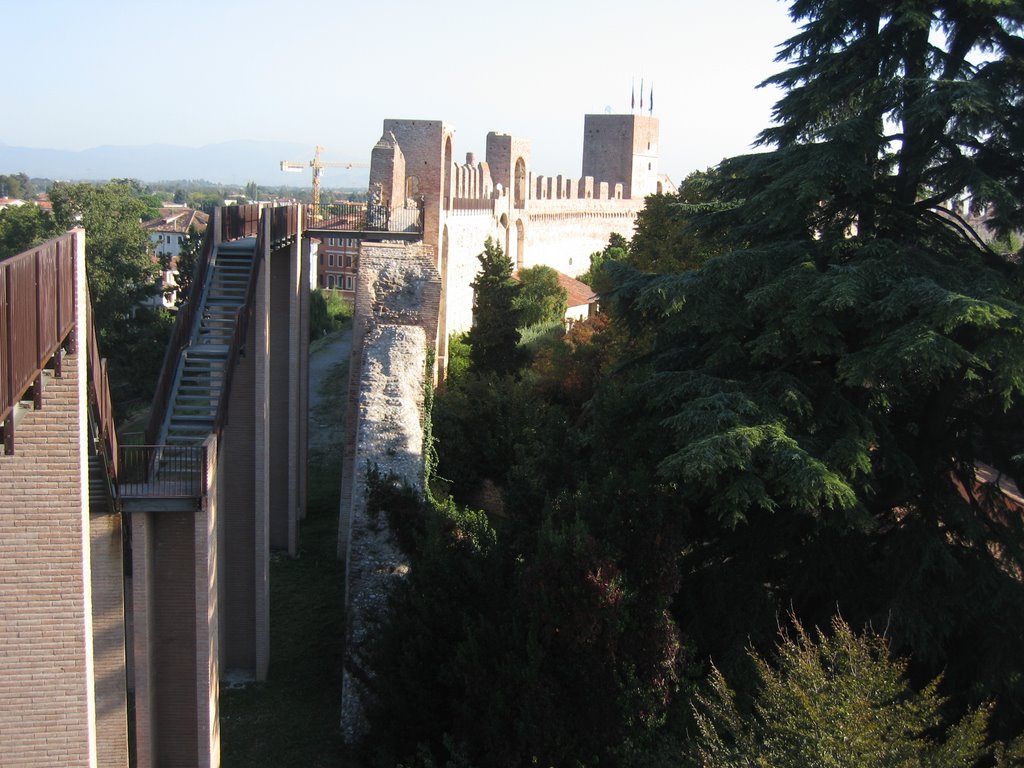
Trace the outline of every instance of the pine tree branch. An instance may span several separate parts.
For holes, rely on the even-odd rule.
[[[986,265],[1008,274],[1012,269],[1011,264],[1002,256],[989,247],[973,227],[964,219],[954,212],[939,205],[931,205],[923,212],[960,236],[969,245],[976,249],[981,255]]]

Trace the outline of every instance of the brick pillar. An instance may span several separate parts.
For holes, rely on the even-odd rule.
[[[254,437],[251,456],[254,475],[254,504],[251,512],[254,516],[254,537],[251,543],[254,568],[252,575],[254,602],[253,640],[254,644],[254,674],[257,681],[266,679],[269,663],[269,562],[270,540],[270,442],[272,433],[270,427],[270,366],[271,308],[270,217],[265,217],[261,223],[264,228],[264,239],[268,249],[259,272],[253,279],[258,279],[252,318],[255,332],[253,405]]]
[[[104,512],[90,515],[92,597],[98,757],[100,765],[106,768],[128,768],[125,613],[122,517],[120,513]]]
[[[86,439],[86,363],[84,353],[64,357],[62,379],[43,374],[42,409],[29,407],[18,416],[16,454],[0,456],[0,705],[0,762],[6,767],[50,765],[98,766],[97,755]],[[76,258],[77,286],[75,331],[79,350],[85,350],[84,237],[78,234]]]
[[[154,749],[154,696],[151,673],[152,652],[151,648],[153,607],[152,584],[153,541],[150,535],[149,513],[136,511],[131,514],[132,569],[132,637],[135,702],[135,752],[137,768],[152,768],[157,764]]]

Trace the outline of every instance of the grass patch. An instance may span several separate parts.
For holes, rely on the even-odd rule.
[[[236,689],[221,689],[222,762],[223,768],[356,767],[347,757],[340,730],[340,698],[342,674],[344,567],[336,558],[338,488],[334,469],[333,496],[325,485],[323,453],[310,458],[310,502],[307,517],[301,525],[299,554],[295,559],[282,555],[272,556],[270,567],[271,655],[268,681]],[[312,502],[316,490],[317,504]]]
[[[343,438],[340,432],[344,427],[347,405],[349,374],[349,359],[337,362],[329,368],[318,389],[319,402],[313,413],[318,428],[328,428],[334,441],[341,442]]]
[[[310,415],[310,430],[329,436],[325,446],[309,450],[307,473],[307,515],[300,525],[300,541],[297,558],[273,554],[270,565],[270,667],[267,681],[242,688],[221,690],[222,767],[227,768],[357,768],[359,764],[349,757],[340,731],[340,705],[344,627],[344,566],[336,557],[340,478],[349,364],[347,359],[330,367],[318,386],[319,404]],[[332,336],[314,342],[314,349],[331,342]]]
[[[346,332],[351,326],[351,318],[341,324],[339,328],[325,335],[319,337],[311,341],[309,347],[309,353],[311,357],[322,348],[333,342],[340,335]]]

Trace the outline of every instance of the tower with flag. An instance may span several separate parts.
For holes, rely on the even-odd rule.
[[[634,77],[631,81],[630,113],[634,114],[643,114],[644,110],[644,89],[644,77],[641,75],[640,82],[639,105],[639,112],[637,112],[637,100],[636,81]],[[647,112],[648,116],[653,116],[654,100],[653,80],[649,85],[647,99]]]

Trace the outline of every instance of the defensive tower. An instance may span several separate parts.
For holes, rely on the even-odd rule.
[[[582,176],[607,181],[612,185],[622,182],[624,199],[641,198],[658,191],[658,147],[659,119],[649,116],[613,114],[589,114],[585,116]]]

